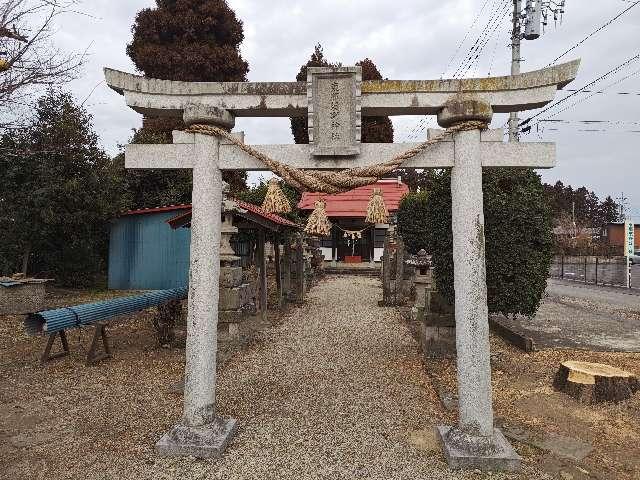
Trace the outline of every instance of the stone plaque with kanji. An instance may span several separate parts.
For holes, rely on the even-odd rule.
[[[361,136],[361,95],[362,73],[361,67],[308,67],[308,85],[307,94],[308,98],[309,142],[312,155],[319,156],[347,156],[360,154]]]

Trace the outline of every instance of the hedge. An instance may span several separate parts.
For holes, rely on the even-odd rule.
[[[483,176],[488,300],[489,310],[493,313],[534,315],[537,310],[544,292],[553,255],[552,218],[540,178],[533,170],[511,169],[485,169]],[[410,252],[415,253],[423,247],[433,256],[435,281],[441,294],[453,305],[454,301],[451,213],[450,170],[444,170],[436,175],[432,188],[428,193],[408,194],[401,202],[398,214],[399,229]]]

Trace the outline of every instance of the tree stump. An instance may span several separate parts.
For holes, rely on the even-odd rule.
[[[564,392],[582,403],[590,404],[604,402],[613,402],[617,403],[629,399],[640,387],[638,377],[632,373],[604,364],[573,361],[562,362],[554,380],[553,385],[556,390]]]

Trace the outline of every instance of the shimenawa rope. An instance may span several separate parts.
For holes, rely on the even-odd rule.
[[[355,188],[373,184],[385,175],[401,167],[404,162],[416,156],[429,147],[442,141],[449,135],[460,132],[478,129],[485,130],[488,123],[480,121],[464,121],[448,128],[439,135],[397,155],[386,162],[365,167],[356,167],[339,171],[304,170],[281,163],[245,144],[223,129],[211,125],[199,124],[190,125],[185,131],[189,133],[197,133],[212,136],[220,136],[235,145],[249,155],[259,160],[288,184],[300,191],[320,192],[330,194],[346,192]]]

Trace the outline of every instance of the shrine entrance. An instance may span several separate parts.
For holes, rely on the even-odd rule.
[[[336,261],[341,262],[351,263],[368,262],[373,261],[373,244],[372,235],[376,230],[358,219],[348,219],[335,226],[334,234],[336,238],[337,252]]]
[[[173,132],[173,145],[127,145],[126,168],[184,168],[193,170],[192,233],[183,419],[155,445],[160,455],[220,456],[237,431],[238,420],[221,417],[216,410],[216,338],[218,313],[222,203],[222,170],[270,170],[298,190],[334,194],[373,184],[398,168],[451,168],[452,215],[459,412],[458,426],[438,426],[438,435],[448,462],[454,468],[470,468],[515,470],[520,467],[520,459],[499,430],[494,428],[489,355],[489,332],[485,265],[482,169],[499,167],[550,168],[555,165],[555,145],[550,143],[503,143],[503,129],[488,129],[494,114],[538,109],[553,100],[557,91],[576,78],[579,60],[522,75],[495,78],[403,81],[362,81],[360,67],[309,68],[307,82],[277,83],[191,83],[150,79],[106,69],[107,84],[125,97],[127,105],[142,114],[182,117],[188,129]],[[430,130],[425,142],[398,144],[361,144],[362,116],[437,115],[442,130]],[[308,117],[309,145],[247,145],[243,132],[228,133],[235,125],[235,117]],[[323,202],[318,200],[306,230],[326,234],[330,231]]]

